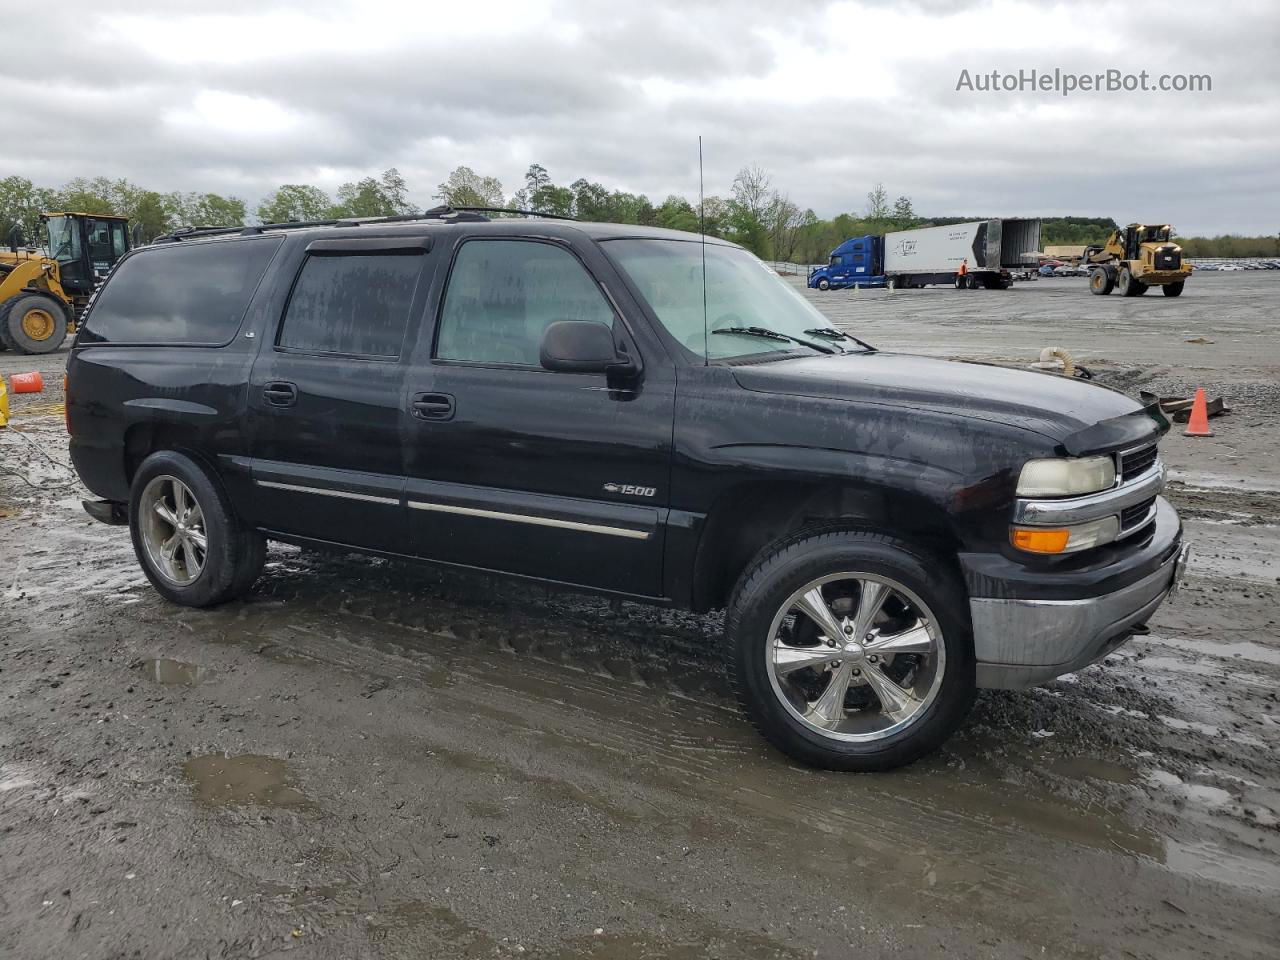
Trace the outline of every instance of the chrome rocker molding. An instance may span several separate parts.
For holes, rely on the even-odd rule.
[[[360,501],[393,505],[399,505],[399,499],[338,490],[272,481],[256,480],[256,485],[264,487]]]
[[[647,531],[607,526],[526,514],[516,514],[477,508],[410,500],[408,506],[413,509],[440,512],[573,530],[636,539],[650,539],[651,532]]]
[[[520,514],[431,502],[409,500],[406,504],[413,509],[500,520],[634,539],[648,540],[652,535],[651,531],[579,522],[528,514]],[[399,499],[318,487],[263,480],[255,480],[256,484],[263,487],[366,502],[398,506],[403,502]]]

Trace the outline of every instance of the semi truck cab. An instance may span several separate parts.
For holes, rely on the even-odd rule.
[[[814,269],[809,276],[808,287],[824,290],[830,289],[884,287],[886,279],[883,270],[883,238],[869,235],[850,238],[832,250],[828,265]]]

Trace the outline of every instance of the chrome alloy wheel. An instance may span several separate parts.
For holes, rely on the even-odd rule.
[[[139,527],[145,548],[154,568],[166,579],[178,585],[189,585],[199,577],[205,565],[207,554],[207,535],[202,510],[188,486],[172,475],[158,475],[147,484],[139,501]]]
[[[889,737],[921,717],[936,698],[942,682],[945,665],[945,649],[937,620],[927,606],[902,584],[881,575],[848,572],[823,576],[798,589],[781,607],[772,622],[765,652],[771,687],[789,713],[807,727],[828,738],[850,742],[869,742]]]

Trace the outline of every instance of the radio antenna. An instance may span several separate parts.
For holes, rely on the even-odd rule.
[[[707,307],[706,267],[705,199],[704,191],[702,138],[699,134],[698,141],[699,169],[699,200],[700,234],[702,277],[702,294],[704,318],[704,366],[709,366],[709,341]]]

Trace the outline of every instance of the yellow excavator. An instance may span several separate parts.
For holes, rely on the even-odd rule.
[[[1091,294],[1106,295],[1117,289],[1123,296],[1141,296],[1152,286],[1160,286],[1165,296],[1176,297],[1181,295],[1192,268],[1183,256],[1182,248],[1172,240],[1173,230],[1169,225],[1130,224],[1112,232],[1105,244],[1086,246],[1081,264],[1088,268]]]
[[[77,212],[60,212],[41,215],[47,257],[30,248],[18,227],[9,232],[7,249],[0,248],[0,348],[27,354],[41,354],[55,351],[75,328],[95,288],[131,247],[127,218]]]

